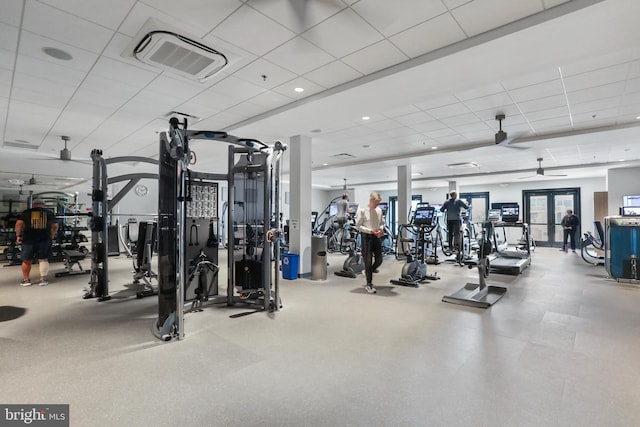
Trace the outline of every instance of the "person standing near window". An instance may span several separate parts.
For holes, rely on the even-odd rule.
[[[575,253],[576,249],[576,242],[575,242],[577,230],[580,223],[579,219],[570,208],[566,213],[561,222],[563,229],[563,247],[561,250],[568,252],[568,247],[567,245],[569,239],[570,243],[571,250]]]

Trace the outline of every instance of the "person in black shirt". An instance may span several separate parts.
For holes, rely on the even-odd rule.
[[[577,229],[580,223],[578,217],[574,214],[572,210],[567,210],[566,213],[561,222],[563,229],[563,246],[562,250],[568,251],[567,245],[569,238],[572,252],[575,252],[576,248],[576,241],[575,243]]]
[[[462,223],[462,209],[469,209],[469,206],[463,201],[457,198],[457,191],[451,191],[449,200],[445,201],[441,209],[441,212],[446,212],[449,251],[452,251],[455,243],[462,244],[459,240],[459,236]]]
[[[18,244],[22,244],[22,250],[21,254],[23,281],[19,284],[22,286],[31,286],[30,273],[33,260],[35,256],[39,261],[40,278],[39,286],[43,286],[48,285],[47,276],[49,269],[49,264],[48,260],[53,240],[58,230],[59,226],[55,221],[55,216],[53,212],[45,208],[44,201],[37,199],[33,201],[32,208],[23,211],[18,220],[15,227]]]

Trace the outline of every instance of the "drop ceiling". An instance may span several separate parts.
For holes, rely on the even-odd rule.
[[[407,165],[421,174],[414,179],[414,187],[430,187],[454,180],[464,184],[517,181],[534,173],[542,156],[545,170],[573,178],[605,176],[607,168],[637,165],[640,161],[640,28],[636,22],[640,12],[638,0],[358,0],[248,0],[184,0],[180,2],[165,0],[16,0],[5,2],[0,19],[0,166],[2,187],[17,173],[26,171],[61,177],[90,178],[90,165],[56,160],[67,134],[73,159],[88,159],[93,148],[102,149],[105,157],[131,155],[152,157],[157,154],[157,132],[167,127],[167,112],[181,111],[201,119],[190,121],[193,129],[225,130],[238,136],[270,141],[301,135],[312,137],[313,183],[319,187],[341,186],[346,176],[350,185],[366,184],[381,189],[393,188],[398,165]],[[123,53],[149,18],[165,23],[226,55],[230,63],[221,71],[203,84],[142,63]],[[195,170],[218,171],[225,167],[225,147],[193,143],[199,158]],[[507,115],[501,126],[519,149],[494,145],[498,113]],[[45,55],[44,48],[57,48],[71,55],[70,61]],[[450,168],[447,164],[477,162],[474,170]]]

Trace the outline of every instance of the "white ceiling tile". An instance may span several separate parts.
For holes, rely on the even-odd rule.
[[[292,98],[270,90],[271,91],[266,91],[248,100],[248,102],[264,107],[270,110],[292,102],[294,99]]]
[[[450,127],[458,129],[456,127],[472,124],[476,124],[480,123],[484,127],[484,123],[481,122],[475,114],[471,113],[466,113],[464,114],[442,118],[440,120],[442,123]]]
[[[147,5],[146,2],[137,1],[133,8],[122,22],[117,31],[129,37],[134,37],[141,31],[145,24],[149,19],[153,19],[158,26],[157,30],[176,32],[191,38],[201,38],[206,34],[207,30],[200,28],[196,28],[180,18],[181,15],[171,15]]]
[[[387,117],[392,118],[401,116],[421,111],[419,108],[413,105],[407,105],[383,111],[382,114]]]
[[[206,91],[213,93],[214,96],[220,94],[237,99],[239,102],[253,97],[265,91],[265,88],[233,76],[229,76],[213,86]]]
[[[632,106],[638,103],[640,103],[640,92],[634,92],[636,93],[626,94],[621,97],[620,104],[622,106]]]
[[[165,117],[170,111],[178,111],[200,117],[205,117],[192,111],[187,110],[178,106],[183,100],[182,98],[178,99],[154,92],[150,91],[143,91],[138,93],[131,99],[126,102],[119,110],[139,115],[142,111],[146,118]]]
[[[190,0],[187,2],[177,2],[174,0],[144,0],[144,3],[153,8],[161,11],[169,16],[178,17],[182,21],[189,23],[189,29],[194,27],[207,32],[211,30],[241,6],[242,3],[238,0],[216,0],[213,2],[210,0]]]
[[[630,64],[629,73],[627,77],[630,78],[635,78],[640,77],[640,61],[636,60],[637,61],[634,61]]]
[[[241,69],[256,60],[259,57],[245,50],[233,45],[226,41],[218,37],[211,35],[207,35],[203,40],[204,44],[224,55],[227,59],[228,63],[223,70],[224,73],[231,74]]]
[[[440,107],[430,109],[425,111],[434,118],[439,119],[469,113],[470,111],[464,104],[460,103],[455,104],[447,105]]]
[[[50,81],[53,85],[58,83],[72,86],[76,86],[80,84],[85,77],[84,73],[80,71],[56,64],[52,64],[42,60],[26,56],[19,56],[16,66],[16,74],[24,74],[29,75]]]
[[[18,28],[4,23],[0,23],[0,49],[9,51],[10,52],[15,52],[17,48],[19,31]]]
[[[15,57],[15,53],[7,50],[0,49],[0,69],[6,71],[13,71],[14,67]],[[5,84],[10,84],[10,78],[4,81]]]
[[[416,57],[421,55],[452,44],[466,38],[465,34],[453,18],[450,13],[444,13],[425,22],[394,35],[388,39],[407,55],[411,57]]]
[[[406,115],[395,117],[394,120],[403,125],[408,126],[420,123],[429,122],[433,121],[432,117],[424,112],[420,111]]]
[[[381,41],[342,58],[344,62],[360,72],[364,74],[369,74],[384,68],[406,61],[408,58],[399,50],[386,40]]]
[[[6,69],[0,68],[0,105],[4,105],[8,100],[11,91],[11,87],[12,71]],[[0,124],[4,122],[3,120],[0,120]]]
[[[24,74],[15,75],[12,94],[12,99],[27,102],[36,102],[45,106],[52,107],[63,108],[67,103],[76,90],[78,86],[71,86],[60,83],[52,84],[52,81]]]
[[[28,56],[43,61],[42,68],[45,69],[50,67],[43,62],[53,64],[53,67],[63,67],[86,72],[90,70],[94,65],[99,56],[98,54],[59,42],[53,40],[43,36],[28,32],[22,32],[20,40],[20,55]],[[68,61],[64,61],[51,57],[43,52],[43,47],[51,47],[63,50],[71,55],[72,59]]]
[[[454,95],[458,100],[463,101],[474,99],[496,94],[504,93],[504,89],[502,85],[498,83],[490,83],[490,84],[480,87],[469,90],[464,91],[455,93]]]
[[[38,0],[48,5],[84,19],[108,28],[112,30],[116,30],[128,12],[137,0],[111,0],[107,1],[99,0]]]
[[[470,37],[539,12],[543,10],[540,0],[520,0],[516,2],[511,1],[507,2],[503,0],[476,0],[458,7],[451,12],[466,34]]]
[[[208,90],[176,106],[175,109],[201,118],[207,118],[239,103],[240,102],[237,98]]]
[[[297,74],[301,75],[327,64],[335,60],[335,58],[306,40],[297,36],[295,39],[291,40],[274,50],[265,55],[264,58]]]
[[[96,24],[64,12],[39,2],[30,1],[26,3],[23,27],[26,30],[69,45],[74,46],[96,53],[100,53],[108,43],[114,32]]]
[[[608,98],[614,96],[619,96],[624,93],[625,85],[625,81],[614,83],[596,87],[592,87],[587,89],[570,92],[567,94],[570,104],[588,102]]]
[[[364,75],[341,61],[334,61],[328,64],[327,64],[305,74],[304,77],[317,84],[326,88],[330,88],[346,82],[354,80]]]
[[[515,89],[520,88],[555,80],[560,78],[560,73],[557,68],[548,68],[548,69],[530,74],[521,75],[503,80],[501,83],[505,89],[509,91]]]
[[[96,63],[94,67],[91,71],[90,75],[102,77],[112,80],[121,82],[131,86],[135,86],[141,88],[145,86],[155,79],[161,73],[158,71],[152,72],[111,58],[101,57]]]
[[[536,84],[516,89],[511,90],[508,92],[511,98],[517,103],[557,95],[564,95],[564,89],[560,79],[550,81]]]
[[[624,81],[627,77],[629,70],[629,63],[618,65],[575,75],[567,77],[564,80],[567,91],[568,93],[588,88],[595,87],[617,82]]]
[[[125,103],[139,92],[140,88],[137,86],[129,85],[122,82],[113,80],[93,74],[89,74],[83,82],[81,87],[100,95],[100,98],[96,101],[100,103],[107,102],[107,105],[121,105]],[[109,98],[113,104],[106,101]]]
[[[551,8],[563,3],[565,3],[570,0],[543,0],[543,2],[545,9]]]
[[[194,81],[161,74],[154,79],[140,92],[151,92],[158,95],[172,98],[178,101],[186,100],[200,93],[206,89],[201,83]]]
[[[410,125],[411,128],[418,132],[425,133],[431,132],[444,129],[448,129],[446,125],[444,125],[441,121],[435,120],[431,120],[426,122],[418,123]]]
[[[603,120],[610,120],[615,122],[616,117],[618,116],[618,108],[610,108],[608,109],[603,109],[595,111],[591,111],[583,113],[576,114],[572,114],[573,123],[594,123]]]
[[[24,2],[20,0],[13,0],[11,1],[3,1],[2,8],[2,13],[0,13],[0,22],[1,22],[17,27],[19,26],[22,18],[22,11]]]
[[[285,0],[272,0],[268,1],[256,0],[249,0],[248,4],[282,25],[297,33],[300,33],[314,26],[335,14],[345,7],[338,2],[328,1],[305,1],[305,2]]]
[[[378,132],[386,131],[388,130],[397,128],[401,126],[396,120],[387,119],[383,119],[378,121],[364,125],[368,128]]]
[[[66,135],[70,134],[69,130],[73,129],[74,133],[74,139],[83,139],[99,126],[102,122],[114,112],[114,109],[90,104],[82,103],[72,100],[56,122],[51,131],[52,134]]]
[[[458,7],[475,0],[442,0],[443,2],[449,10],[451,10]]]
[[[417,107],[423,110],[427,110],[439,107],[442,107],[450,105],[459,103],[459,100],[455,96],[451,95],[444,95],[446,96],[434,97],[430,97],[423,101],[414,103]]]
[[[295,79],[287,82],[273,89],[273,91],[282,95],[296,99],[301,99],[324,90],[324,88],[302,77],[299,77]],[[303,88],[304,92],[299,93],[293,90],[296,88]]]
[[[566,77],[606,68],[630,62],[634,59],[634,49],[625,49],[621,50],[612,50],[611,52],[604,55],[598,55],[590,56],[584,59],[567,64],[562,64],[561,68],[563,76]]]
[[[495,116],[498,114],[504,114],[508,120],[512,120],[517,118],[518,120],[525,121],[520,112],[517,105],[513,104],[509,105],[504,105],[497,109],[494,107],[485,110],[477,111],[473,112],[478,116],[480,120],[492,122],[495,121]]]
[[[502,111],[506,107],[513,105],[513,102],[510,96],[505,92],[502,92],[491,95],[464,101],[463,103],[469,110],[474,111],[480,111],[488,109],[493,109],[497,111]]]
[[[261,56],[291,39],[295,37],[295,33],[260,13],[247,5],[244,5],[214,29],[212,34],[256,55]]]
[[[297,75],[281,67],[263,59],[260,58],[239,70],[233,75],[264,88],[270,89],[284,83],[297,77]]]
[[[384,37],[373,28],[351,9],[345,9],[302,34],[304,38],[335,57],[340,58],[379,41]]]
[[[225,112],[232,114],[236,116],[242,117],[243,120],[260,114],[268,110],[265,107],[247,102],[245,102],[229,108]]]
[[[387,37],[435,17],[447,11],[443,4],[439,1],[409,0],[394,0],[391,8],[388,0],[361,0],[355,4],[352,8],[370,24]]]
[[[535,112],[527,113],[526,118],[531,122],[537,122],[543,120],[551,119],[560,117],[568,119],[569,117],[569,109],[565,106],[561,107],[551,108]]]
[[[567,129],[566,128],[571,125],[568,115],[567,116],[537,121],[530,123],[536,133],[547,133],[559,130]]]
[[[523,113],[527,113],[531,112],[538,111],[549,108],[553,108],[562,106],[566,105],[566,99],[564,95],[557,95],[519,103],[518,106]]]
[[[611,98],[602,99],[594,101],[577,104],[571,104],[571,110],[572,114],[591,113],[601,110],[616,108],[619,106],[622,98],[620,97],[609,97]]]

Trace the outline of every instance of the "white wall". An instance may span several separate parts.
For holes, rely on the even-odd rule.
[[[608,211],[609,215],[619,215],[619,207],[623,206],[623,196],[628,195],[636,195],[640,194],[640,168],[621,168],[608,170]]]

